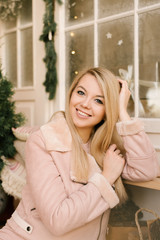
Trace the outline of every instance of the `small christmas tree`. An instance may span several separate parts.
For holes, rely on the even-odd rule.
[[[0,66],[0,172],[2,169],[4,164],[2,159],[2,155],[3,156],[7,158],[11,158],[15,155],[16,151],[16,150],[13,144],[14,144],[15,137],[12,132],[12,127],[16,128],[23,124],[25,120],[25,118],[22,113],[15,113],[15,102],[11,100],[14,93],[13,86],[11,82],[7,80],[6,76],[3,75],[1,65]]]

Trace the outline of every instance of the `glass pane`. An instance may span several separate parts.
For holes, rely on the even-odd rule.
[[[134,21],[133,17],[128,17],[124,18],[105,23],[99,24],[98,30],[99,36],[99,43],[98,47],[99,51],[99,65],[107,68],[111,71],[116,75],[121,77],[122,79],[127,80],[132,94],[129,104],[129,111],[131,115],[134,115],[134,78],[133,74],[134,52]]]
[[[21,18],[20,16],[21,23],[22,25],[27,23],[32,22],[32,0],[26,0],[28,1],[23,1],[23,7],[21,11],[21,16],[20,14]]]
[[[13,83],[16,88],[17,84],[17,43],[16,34],[15,32],[13,33],[7,34],[5,37],[5,52],[6,62],[5,67],[6,65],[6,71],[8,79]]]
[[[139,0],[139,7],[145,7],[153,4],[160,3],[160,0]]]
[[[33,84],[33,65],[32,42],[32,28],[29,28],[22,31],[21,32],[21,82],[22,86],[32,86]]]
[[[4,22],[5,29],[8,30],[16,27],[16,19],[15,19],[11,21],[8,21]]]
[[[140,14],[139,21],[139,75],[140,83],[139,91],[140,99],[143,105],[143,115],[140,116],[151,117],[160,117],[160,25],[156,23],[160,23],[160,8],[159,10],[151,11],[147,13]]]
[[[94,9],[93,0],[74,0],[67,0],[65,6],[66,10],[65,11],[66,18],[66,22],[65,20],[67,26],[79,23],[86,21],[93,20]]]
[[[71,83],[73,79],[79,71],[83,70],[85,68],[93,66],[94,62],[94,40],[93,42],[94,36],[93,27],[88,27],[80,29],[73,31],[67,32],[66,35],[66,71],[67,81],[66,79],[67,88]]]
[[[128,11],[134,9],[134,0],[117,0],[119,1],[115,0],[100,0],[98,1],[99,3],[99,18],[105,17],[120,13]]]

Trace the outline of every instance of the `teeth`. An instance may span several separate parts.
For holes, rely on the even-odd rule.
[[[82,112],[78,110],[79,114],[83,116],[87,116],[88,118],[89,115]]]

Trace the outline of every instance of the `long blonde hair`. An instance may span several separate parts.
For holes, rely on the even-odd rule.
[[[88,158],[86,153],[83,149],[80,138],[73,123],[70,113],[69,109],[70,99],[74,90],[82,77],[87,74],[91,74],[96,78],[98,83],[102,90],[104,95],[105,105],[105,111],[106,115],[104,120],[96,126],[92,135],[90,152],[102,170],[103,168],[103,161],[104,155],[111,143],[115,143],[122,153],[125,153],[121,138],[118,134],[116,128],[116,122],[118,121],[119,113],[118,109],[119,103],[119,96],[120,86],[118,81],[116,77],[108,70],[103,68],[98,67],[96,68],[91,68],[83,72],[76,77],[72,83],[69,91],[68,96],[66,103],[66,118],[68,125],[70,129],[73,140],[72,143],[73,147],[72,154],[74,161],[74,169],[76,177],[79,181],[82,179],[88,180],[89,168]],[[127,197],[121,178],[119,177],[115,183],[115,188],[118,195],[120,199],[120,202],[124,202]]]

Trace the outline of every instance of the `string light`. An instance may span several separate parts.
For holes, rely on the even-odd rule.
[[[78,20],[78,16],[74,16],[75,21],[77,18]]]
[[[70,36],[73,37],[75,36],[74,32],[70,32]]]
[[[74,49],[73,51],[72,49],[71,54],[74,55],[75,53]]]
[[[75,73],[76,76],[78,73],[78,71],[73,72]]]

